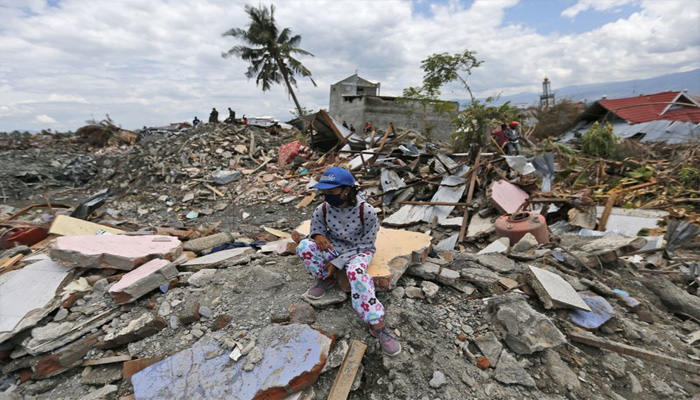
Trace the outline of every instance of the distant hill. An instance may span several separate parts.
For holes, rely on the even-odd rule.
[[[602,83],[570,86],[559,88],[555,86],[557,82],[552,82],[552,88],[557,100],[568,99],[574,101],[592,102],[601,99],[604,95],[609,99],[629,97],[645,94],[651,94],[669,90],[674,91],[688,90],[690,95],[700,95],[700,69],[687,72],[668,74],[646,79],[641,79],[619,82],[608,82]],[[541,93],[522,93],[514,95],[501,97],[495,104],[500,105],[510,100],[511,105],[525,107],[539,104],[539,97]]]

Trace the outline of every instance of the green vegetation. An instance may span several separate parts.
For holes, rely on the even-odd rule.
[[[614,159],[618,156],[619,145],[617,137],[613,132],[612,125],[606,122],[602,125],[596,122],[591,129],[582,135],[582,152],[588,155]]]
[[[679,173],[679,177],[680,181],[685,188],[690,189],[696,190],[700,189],[700,170],[696,168],[692,167],[682,167]]]
[[[231,29],[224,33],[223,36],[231,36],[244,42],[247,46],[239,45],[232,47],[227,53],[222,53],[222,57],[236,56],[249,63],[246,77],[250,79],[255,77],[257,85],[261,85],[263,91],[269,90],[273,84],[285,83],[287,90],[294,102],[299,115],[304,115],[304,109],[300,104],[293,89],[297,85],[295,74],[310,78],[315,87],[317,85],[311,77],[312,73],[298,60],[293,56],[298,55],[314,56],[309,52],[298,47],[301,40],[300,34],[292,36],[290,28],[278,29],[274,16],[275,7],[271,5],[269,9],[263,5],[256,7],[246,5],[245,10],[251,20],[247,30],[236,28]]]

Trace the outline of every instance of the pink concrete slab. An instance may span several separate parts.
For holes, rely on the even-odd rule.
[[[126,274],[114,285],[110,288],[109,292],[117,292],[122,290],[153,274],[167,266],[170,262],[168,260],[158,259],[154,259]]]
[[[113,268],[125,270],[130,270],[152,259],[159,258],[170,260],[176,259],[182,253],[182,244],[177,238],[168,236],[149,235],[139,236],[111,235],[97,235],[95,236],[65,236],[57,238],[54,246],[50,252],[50,257],[55,261],[71,264],[87,268]]]
[[[159,259],[154,259],[124,275],[121,280],[109,289],[109,292],[117,304],[123,304],[137,299],[162,285],[167,283],[178,275],[178,271],[174,264],[167,260]]]
[[[510,214],[515,213],[518,209],[529,197],[527,193],[519,187],[504,180],[499,180],[492,185],[491,190],[491,199],[501,211]]]

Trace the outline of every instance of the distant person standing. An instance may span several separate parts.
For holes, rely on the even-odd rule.
[[[199,117],[195,116],[192,125],[193,123],[193,127],[197,127],[201,122],[198,118]]]
[[[505,135],[508,142],[506,146],[506,154],[513,155],[520,155],[520,149],[519,140],[520,138],[519,123],[515,121],[511,121]]]
[[[347,129],[349,129],[349,127],[346,121],[343,121],[342,124],[343,127]]]
[[[230,124],[234,124],[236,123],[235,116],[236,118],[236,114],[234,110],[233,111],[230,107],[228,108],[229,114],[229,115],[225,122],[229,123]]]
[[[350,129],[351,133],[355,133],[356,131],[353,125],[354,124],[350,124],[349,131]]]
[[[219,120],[218,119],[218,111],[214,108],[213,107],[209,117],[209,123],[218,124]]]
[[[364,128],[364,133],[370,133],[372,130],[371,124],[368,122],[367,122]]]
[[[248,120],[244,114],[242,118],[242,123],[243,125],[247,125],[248,124]]]
[[[507,127],[505,123],[502,123],[499,130],[493,131],[492,134],[495,138],[497,144],[504,152],[507,150],[505,147],[507,144],[507,140],[505,136],[506,131]]]

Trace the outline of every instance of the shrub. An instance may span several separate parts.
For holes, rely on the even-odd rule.
[[[618,156],[619,146],[618,139],[613,132],[612,124],[606,122],[603,126],[597,122],[582,136],[582,149],[583,153],[593,156],[608,158],[615,158]]]

